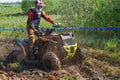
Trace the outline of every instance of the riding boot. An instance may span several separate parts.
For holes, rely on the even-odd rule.
[[[32,47],[30,47],[29,50],[29,56],[31,60],[35,60],[34,48]]]

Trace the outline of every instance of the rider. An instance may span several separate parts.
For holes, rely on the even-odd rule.
[[[42,9],[43,6],[45,6],[44,2],[41,0],[35,0],[34,2],[34,6],[36,7],[34,7],[30,9],[29,8],[28,15],[27,26],[27,30],[28,34],[29,42],[28,41],[29,46],[34,46],[35,40],[35,32],[40,31],[39,27],[40,21],[41,16],[43,18],[52,24],[54,25],[57,23],[54,23],[54,22]]]

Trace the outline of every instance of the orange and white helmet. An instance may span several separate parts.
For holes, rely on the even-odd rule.
[[[34,3],[35,7],[40,7],[45,6],[44,2],[41,0],[35,0]]]

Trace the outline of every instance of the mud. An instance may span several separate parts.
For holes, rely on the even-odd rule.
[[[6,57],[8,53],[9,54],[11,48],[12,50],[12,47],[8,47],[13,44],[5,43],[1,41],[0,44],[0,62],[1,60],[0,65],[0,80],[118,80],[120,79],[120,75],[119,70],[118,68],[111,64],[109,66],[108,60],[109,62],[110,57],[105,57],[104,55],[104,57],[102,60],[101,58],[97,58],[94,54],[94,56],[92,55],[88,55],[91,54],[87,51],[86,50],[86,49],[84,46],[83,48],[86,52],[87,56],[87,58],[81,66],[81,64],[71,65],[62,65],[61,69],[60,70],[56,70],[52,71],[53,70],[47,70],[43,68],[40,66],[36,66],[30,65],[24,66],[25,68],[19,71],[13,71],[8,69],[8,71],[2,62]],[[107,71],[105,73],[106,67],[108,71],[109,69],[110,71],[110,66],[112,66],[113,70],[112,72],[111,70],[111,73]],[[105,59],[107,62],[107,63],[103,60],[105,58]],[[115,74],[112,74],[113,73]]]

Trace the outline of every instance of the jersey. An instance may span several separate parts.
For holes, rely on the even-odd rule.
[[[32,21],[35,27],[39,25],[40,23],[40,19],[41,17],[48,21],[48,22],[53,23],[53,21],[44,11],[40,10],[36,10],[36,8],[31,8],[28,12],[28,17],[27,24],[30,24]]]

